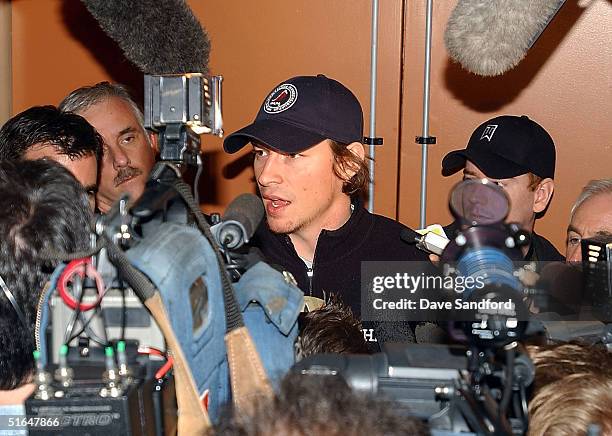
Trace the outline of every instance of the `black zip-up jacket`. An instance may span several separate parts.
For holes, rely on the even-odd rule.
[[[308,269],[297,253],[288,235],[272,233],[264,220],[257,230],[252,240],[252,244],[261,250],[269,263],[279,265],[293,274],[299,286],[305,294],[321,298],[333,293],[341,297],[342,301],[350,306],[355,315],[359,317],[361,313],[361,286],[360,277],[362,261],[429,261],[427,254],[400,240],[400,233],[405,226],[386,217],[369,213],[358,199],[353,201],[355,208],[348,221],[340,228],[334,231],[322,230],[317,242],[313,261],[312,276],[308,277]],[[406,340],[415,339],[407,323],[394,323],[393,332],[389,331],[384,334],[374,333],[379,340]]]

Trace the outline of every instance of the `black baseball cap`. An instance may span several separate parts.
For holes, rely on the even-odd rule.
[[[442,162],[442,172],[444,176],[453,174],[465,167],[466,160],[472,161],[486,176],[497,179],[511,178],[530,172],[543,178],[554,178],[556,155],[555,146],[553,140],[543,127],[526,116],[513,116],[505,115],[493,118],[483,123],[473,132],[465,149],[452,151],[445,156]]]
[[[276,86],[265,99],[253,123],[228,136],[223,145],[226,152],[233,153],[238,151],[251,141],[257,142],[284,153],[298,153],[307,149],[326,139],[331,139],[340,143],[347,144],[363,141],[363,113],[360,103],[352,92],[338,81],[320,74],[316,76],[300,76],[289,79]]]

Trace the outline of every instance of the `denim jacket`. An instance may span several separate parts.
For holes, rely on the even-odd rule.
[[[220,273],[214,249],[197,228],[173,223],[161,223],[157,229],[129,251],[127,255],[133,265],[146,274],[159,290],[176,335],[182,347],[200,393],[209,392],[209,413],[213,422],[218,418],[221,406],[229,401],[231,396],[224,336],[226,332],[226,323]],[[234,286],[236,298],[242,311],[245,324],[252,336],[268,375],[272,380],[280,378],[294,362],[293,345],[297,336],[297,318],[303,302],[303,293],[282,274],[261,261],[249,269]]]

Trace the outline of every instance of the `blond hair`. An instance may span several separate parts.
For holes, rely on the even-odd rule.
[[[586,435],[590,425],[598,425],[602,435],[612,435],[612,361],[612,354],[599,347],[573,343],[544,347],[528,347],[529,353],[536,367],[535,394],[529,404],[529,436],[573,436]]]

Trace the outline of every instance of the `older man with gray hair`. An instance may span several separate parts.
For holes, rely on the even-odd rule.
[[[142,194],[150,171],[154,164],[157,147],[157,135],[145,130],[142,113],[123,85],[101,82],[91,86],[81,87],[71,92],[59,105],[60,110],[73,112],[85,118],[98,132],[104,140],[104,147],[98,192],[96,199],[98,209],[103,213],[107,212],[123,193],[129,193],[131,201],[137,200]]]
[[[581,245],[581,240],[598,236],[608,237],[612,239],[612,177],[607,179],[591,180],[584,188],[571,209],[570,218],[570,222],[567,231],[567,237],[566,258],[568,262],[580,262],[582,258]]]

